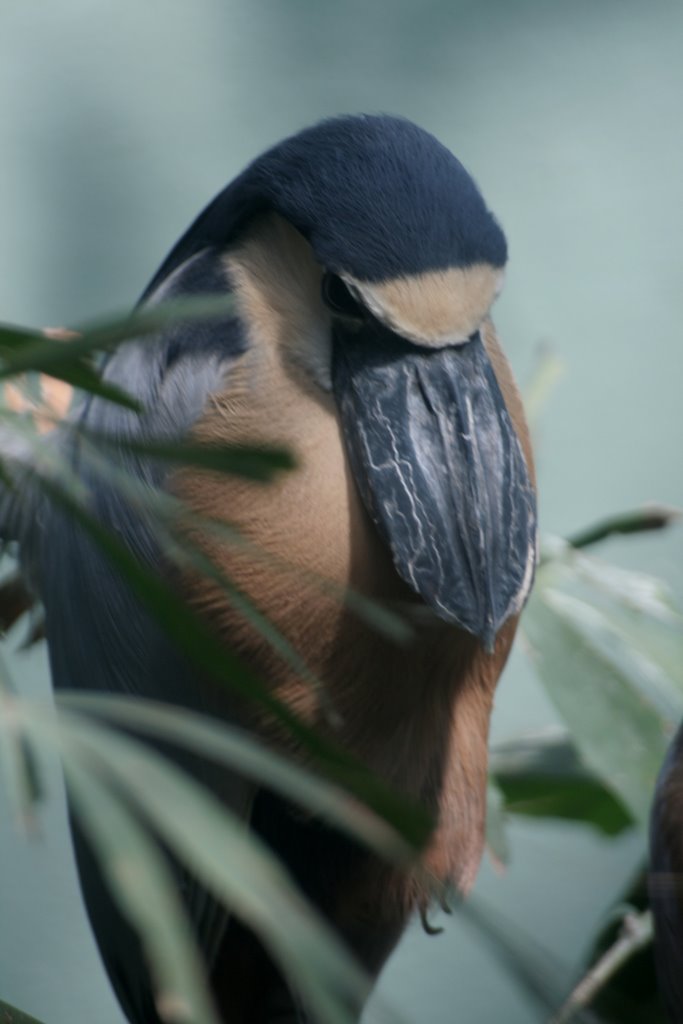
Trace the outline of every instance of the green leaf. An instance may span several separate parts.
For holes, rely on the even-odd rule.
[[[574,548],[583,548],[596,544],[613,535],[623,535],[664,529],[681,517],[681,510],[674,507],[654,504],[648,504],[640,508],[608,517],[590,525],[567,538],[567,543]]]
[[[129,339],[155,335],[161,330],[180,322],[211,319],[231,313],[234,307],[234,298],[230,295],[208,296],[172,301],[94,323],[77,330],[76,337],[60,339],[48,336],[41,332],[8,325],[0,325],[0,379],[31,371],[47,374],[74,387],[134,411],[141,411],[141,404],[122,389],[102,379],[90,358],[95,352],[106,352]],[[251,460],[251,472],[257,472],[256,461]],[[247,466],[246,455],[242,465]]]
[[[13,354],[22,352],[31,347],[41,344],[48,339],[42,331],[13,325],[0,324],[0,358],[4,360],[11,358]]]
[[[9,801],[22,828],[30,832],[36,828],[35,805],[42,796],[42,785],[34,752],[20,728],[14,712],[16,701],[8,670],[3,658],[0,658],[0,765],[2,769],[0,774],[6,787]]]
[[[586,766],[618,797],[639,821],[646,822],[655,780],[673,730],[683,712],[683,694],[659,666],[634,646],[630,636],[615,626],[612,615],[620,613],[629,593],[601,594],[593,582],[586,590],[586,581],[576,567],[576,558],[567,556],[548,563],[539,571],[536,586],[522,622],[540,676],[550,697],[558,709]],[[649,629],[654,618],[640,611],[642,627]],[[608,612],[599,603],[606,599]]]
[[[43,372],[74,387],[99,396],[114,403],[135,411],[141,411],[140,403],[117,386],[102,380],[99,372],[83,354],[73,348],[75,341],[58,340],[38,332],[0,327],[0,380],[30,371]]]
[[[613,602],[613,607],[639,613],[643,616],[673,626],[680,637],[683,626],[683,616],[677,605],[672,591],[666,582],[644,573],[624,569],[593,557],[577,552],[566,551],[566,562],[575,572],[578,578],[595,588],[597,592],[603,594]]]
[[[132,312],[102,318],[75,327],[78,337],[68,343],[85,352],[96,350],[106,351],[127,340],[153,335],[169,327],[182,323],[197,322],[227,317],[235,312],[235,300],[232,292],[221,295],[203,295],[172,299],[153,305],[139,306]]]
[[[211,442],[143,440],[118,435],[114,436],[91,430],[79,424],[73,424],[73,432],[84,442],[103,452],[128,453],[164,463],[194,467],[214,472],[238,476],[242,478],[268,483],[280,472],[296,469],[296,462],[292,454],[286,449],[273,446],[224,444]],[[100,466],[100,470],[106,472],[106,467]]]
[[[625,807],[580,760],[573,744],[565,733],[548,730],[541,733],[530,734],[495,746],[491,753],[490,768],[504,798],[505,811],[513,814],[567,819],[590,825],[607,835],[616,835],[634,824],[634,820]]]
[[[139,401],[120,388],[102,379],[99,373],[91,366],[83,362],[75,362],[67,364],[60,364],[54,367],[50,375],[78,389],[95,395],[112,403],[137,412],[142,411],[142,406]],[[0,379],[4,375],[0,369]]]
[[[591,588],[592,599],[598,604],[613,628],[629,646],[654,665],[662,678],[667,681],[661,684],[676,691],[672,696],[675,705],[672,711],[672,720],[676,719],[679,695],[683,695],[683,617],[670,588],[664,581],[642,573],[622,569],[583,555],[576,555],[571,561],[579,580],[586,585],[584,592]]]
[[[205,759],[213,760],[277,792],[368,845],[383,857],[401,862],[412,858],[412,851],[391,828],[362,804],[351,799],[348,794],[274,752],[250,735],[224,722],[188,710],[161,703],[134,698],[101,694],[62,691],[57,697],[58,705],[70,710],[97,716],[184,748]]]
[[[120,910],[140,936],[153,982],[157,1012],[166,1021],[190,1021],[194,1024],[218,1024],[218,1018],[209,994],[206,977],[187,916],[178,895],[177,883],[158,847],[125,806],[98,777],[98,765],[86,756],[82,759],[67,745],[63,761],[70,800],[83,830],[95,853],[105,879]]]
[[[314,1013],[332,1024],[351,1024],[356,1018],[351,1008],[360,1006],[368,994],[368,981],[329,925],[308,905],[268,847],[212,794],[162,756],[137,741],[83,719],[62,718],[60,724],[67,777],[72,784],[74,755],[85,771],[77,773],[77,800],[82,800],[83,775],[103,774],[139,810],[165,843],[214,896],[230,908],[261,938]],[[123,910],[147,917],[136,923],[149,942],[153,924],[142,878],[138,878],[137,896],[128,894]],[[110,805],[98,823],[108,834],[101,838],[100,857],[110,852],[119,832],[120,820],[112,820]],[[159,871],[159,864],[149,865],[149,852],[138,849],[135,859],[129,859],[128,873],[137,869],[146,855],[148,862],[145,879]],[[97,811],[95,794],[85,808],[84,822],[90,822]],[[154,963],[161,967],[160,950],[153,949]],[[173,977],[164,975],[162,982],[166,987]],[[156,929],[162,927],[162,918],[155,917]]]
[[[0,379],[33,370],[64,379],[62,375],[70,365],[80,365],[83,357],[92,353],[108,351],[127,340],[152,335],[171,325],[187,321],[198,321],[225,316],[234,311],[234,300],[231,294],[174,300],[155,306],[142,307],[134,312],[109,318],[75,328],[78,336],[68,339],[56,340],[38,332],[8,325],[0,327]]]
[[[259,482],[269,482],[280,472],[295,469],[296,463],[290,452],[282,448],[239,445],[202,444],[182,442],[167,443],[150,441],[138,441],[122,438],[106,438],[99,436],[98,440],[111,447],[163,462],[195,467],[215,472],[233,475]]]

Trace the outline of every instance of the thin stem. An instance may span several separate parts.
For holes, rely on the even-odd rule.
[[[650,944],[653,938],[653,919],[650,911],[645,911],[639,914],[629,913],[624,917],[620,933],[616,941],[603,955],[579,983],[559,1011],[552,1019],[550,1024],[567,1024],[582,1010],[589,1006],[604,987],[638,951]]]

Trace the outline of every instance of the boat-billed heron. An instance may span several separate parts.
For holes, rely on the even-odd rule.
[[[650,845],[651,849],[649,881],[650,901],[655,923],[655,956],[660,989],[672,1024],[683,1024],[683,725],[670,747],[659,777],[651,816]]]
[[[465,892],[474,880],[484,843],[488,727],[494,691],[535,573],[536,517],[532,460],[522,404],[489,315],[502,284],[508,248],[503,232],[467,171],[433,136],[406,120],[382,115],[331,119],[286,140],[259,157],[206,208],[169,254],[142,297],[147,305],[186,296],[233,293],[234,313],[209,322],[176,324],[153,339],[128,341],[109,358],[104,376],[140,400],[142,415],[93,397],[79,414],[83,426],[115,438],[174,438],[189,434],[209,443],[285,444],[299,467],[269,487],[187,468],[171,473],[122,453],[128,470],[183,499],[199,515],[230,520],[268,557],[255,560],[246,550],[205,535],[203,546],[224,572],[280,630],[323,684],[322,692],[298,676],[216,585],[194,573],[166,570],[148,522],[117,488],[91,476],[73,438],[64,442],[74,470],[92,489],[92,508],[141,560],[158,566],[227,645],[257,670],[276,696],[309,724],[325,731],[399,793],[422,803],[434,816],[436,827],[416,872],[398,871],[267,792],[249,793],[248,784],[215,767],[194,768],[221,799],[244,814],[372,976],[377,973],[414,909],[424,907],[433,889],[449,881]],[[43,516],[37,562],[54,685],[159,698],[227,719],[303,757],[260,708],[239,701],[185,660],[78,526],[56,512]],[[298,1020],[296,1002],[258,942],[191,878],[180,881],[221,1013],[232,1024]],[[108,895],[94,859],[76,828],[75,841],[84,896],[105,964],[126,1013],[134,1024],[160,1020],[138,944]],[[316,581],[322,578],[404,610],[415,627],[409,647],[394,646]]]

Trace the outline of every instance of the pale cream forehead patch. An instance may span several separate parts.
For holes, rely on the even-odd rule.
[[[465,341],[477,330],[502,287],[504,270],[484,263],[480,263],[467,267],[430,271],[378,283],[357,280],[349,275],[340,275],[375,316],[397,333],[409,340],[425,345],[437,347]]]

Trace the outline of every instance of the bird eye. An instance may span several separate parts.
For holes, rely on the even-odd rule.
[[[367,314],[365,307],[356,299],[348,287],[338,275],[327,272],[322,277],[322,298],[324,303],[332,312],[340,315],[357,319],[364,319]]]

